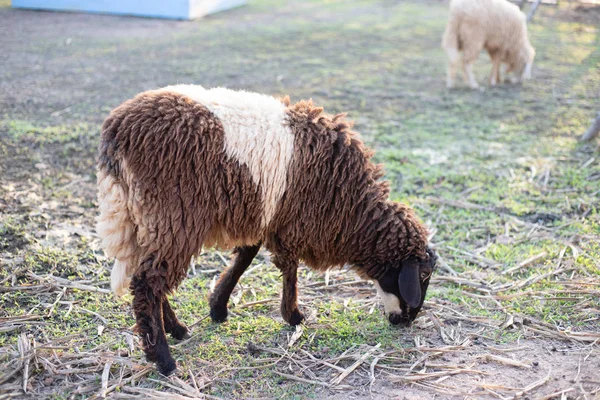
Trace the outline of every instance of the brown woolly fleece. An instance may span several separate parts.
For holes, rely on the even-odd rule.
[[[100,215],[98,219],[98,230],[107,254],[116,259],[112,277],[114,290],[118,292],[129,280],[137,326],[148,359],[157,363],[161,373],[170,374],[176,367],[169,352],[165,331],[180,339],[189,334],[171,309],[166,296],[178,287],[185,276],[192,257],[204,247],[235,248],[233,265],[223,273],[210,300],[212,319],[220,322],[227,317],[227,301],[237,282],[262,245],[272,252],[275,265],[281,270],[284,282],[281,309],[284,319],[295,326],[304,319],[297,306],[297,271],[299,259],[318,271],[349,263],[364,278],[378,281],[388,310],[398,314],[391,321],[414,319],[423,302],[428,281],[435,264],[435,256],[428,250],[426,230],[408,206],[388,200],[389,190],[387,182],[379,181],[383,174],[381,167],[370,162],[372,153],[352,131],[343,114],[329,116],[309,101],[290,104],[288,99],[274,105],[263,96],[259,99],[267,104],[262,109],[239,103],[238,96],[250,99],[258,95],[223,90],[210,92],[198,87],[186,88],[198,91],[198,96],[182,94],[182,90],[163,90],[144,92],[113,110],[103,125],[98,168]],[[256,152],[274,141],[269,135],[278,117],[283,121],[282,135],[289,135],[291,158],[284,157],[287,141],[283,139],[262,159],[256,160]],[[283,194],[270,196],[278,203],[267,203],[263,186],[274,183]],[[288,170],[269,175],[267,168],[280,168],[286,165]],[[218,100],[203,100],[219,94]],[[275,207],[272,216],[266,212]]]
[[[284,195],[264,245],[275,254],[288,253],[293,257],[302,259],[311,268],[322,270],[347,263],[356,267],[357,272],[366,278],[378,279],[392,266],[390,262],[394,260],[399,262],[411,255],[426,258],[427,240],[426,230],[409,207],[403,204],[389,201],[389,182],[379,180],[383,175],[383,166],[373,164],[370,160],[372,153],[350,128],[352,124],[345,120],[345,114],[339,114],[333,117],[323,113],[323,108],[313,106],[312,101],[303,101],[289,106],[289,100],[284,99],[288,105],[287,111],[289,124],[295,136],[294,151],[294,160],[288,172],[289,187]]]

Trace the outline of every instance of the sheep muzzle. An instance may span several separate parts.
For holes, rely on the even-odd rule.
[[[410,324],[414,319],[414,317],[410,318],[412,317],[407,313],[390,313],[388,319],[389,317],[389,322],[393,325],[397,325],[401,327],[408,327]]]

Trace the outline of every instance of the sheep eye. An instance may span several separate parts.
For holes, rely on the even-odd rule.
[[[427,279],[431,276],[431,274],[426,272],[422,272],[421,271],[420,276],[421,281],[425,281]]]

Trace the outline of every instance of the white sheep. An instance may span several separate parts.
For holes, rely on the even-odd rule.
[[[492,68],[489,85],[493,86],[500,82],[500,66],[504,62],[507,66],[506,74],[511,72],[515,74],[511,80],[515,83],[531,78],[531,72],[535,51],[529,42],[525,16],[517,6],[506,0],[450,0],[449,19],[442,40],[442,46],[448,55],[447,84],[448,89],[453,87],[457,68],[461,59],[460,52],[462,52],[462,62],[464,79],[474,90],[478,85],[473,73],[473,64],[482,49],[487,51],[492,61]]]

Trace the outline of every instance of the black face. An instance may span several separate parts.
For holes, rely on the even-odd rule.
[[[391,268],[387,274],[377,281],[383,292],[384,302],[390,323],[396,325],[407,326],[415,319],[423,304],[432,274],[435,269],[437,257],[433,250],[429,249],[427,251],[428,259],[422,260],[415,257],[410,257],[402,262],[398,268]]]

